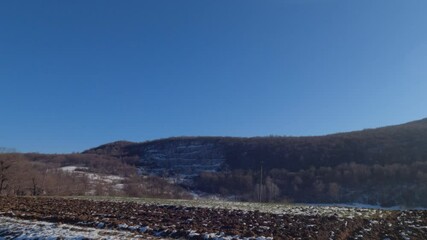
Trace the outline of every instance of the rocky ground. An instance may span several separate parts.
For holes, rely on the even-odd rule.
[[[392,211],[388,210],[299,206],[290,206],[280,209],[273,205],[269,205],[274,211],[240,209],[236,207],[220,206],[211,207],[186,204],[179,204],[175,205],[149,202],[98,200],[53,198],[11,197],[0,197],[0,214],[3,218],[33,220],[84,227],[90,227],[100,230],[126,232],[137,238],[147,239],[149,237],[193,239],[384,239],[427,239],[427,211]],[[95,236],[92,238],[108,238]]]

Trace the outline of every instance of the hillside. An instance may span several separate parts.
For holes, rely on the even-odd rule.
[[[427,178],[427,118],[404,124],[344,133],[309,137],[257,137],[247,138],[225,137],[178,137],[138,143],[124,142],[109,143],[86,151],[83,153],[117,157],[139,167],[142,173],[168,177],[197,179],[192,186],[196,190],[238,198],[244,200],[283,201],[283,199],[302,202],[360,202],[387,205],[419,205],[426,206],[427,192],[426,186]],[[261,166],[263,174],[261,179]]]
[[[138,143],[122,141],[107,144],[76,154],[36,154],[4,153],[0,154],[0,195],[53,195],[57,196],[86,195],[180,198],[191,198],[196,193],[202,196],[207,194],[228,199],[247,201],[280,202],[287,201],[317,203],[351,203],[356,202],[387,206],[416,206],[427,207],[427,118],[405,124],[352,132],[310,137],[257,137],[247,138],[225,137],[178,137]]]
[[[173,164],[194,163],[207,164],[206,161],[216,164],[221,162],[231,169],[257,169],[262,161],[266,169],[279,168],[284,168],[290,171],[296,171],[312,167],[333,167],[343,163],[351,162],[370,165],[379,164],[391,164],[396,163],[407,164],[427,160],[427,119],[421,120],[399,125],[359,131],[312,137],[260,137],[246,138],[224,137],[181,137],[164,139],[140,143],[122,142],[116,142],[107,144],[85,151],[87,153],[126,157],[139,157],[141,165],[150,164],[158,164],[162,161],[169,161]]]

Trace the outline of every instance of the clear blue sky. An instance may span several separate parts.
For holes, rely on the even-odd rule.
[[[274,0],[270,1],[228,0],[206,0],[180,1],[172,0],[134,1],[78,0],[68,1],[0,1],[0,147],[13,147],[24,152],[30,151],[56,153],[79,151],[116,140],[142,141],[173,136],[195,136],[204,135],[227,136],[298,135],[316,135],[396,124],[427,117],[427,0]]]

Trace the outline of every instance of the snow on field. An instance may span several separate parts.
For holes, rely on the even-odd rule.
[[[146,239],[167,240],[171,238],[160,238],[161,233],[154,234],[154,236],[142,235],[136,232],[123,231],[126,229],[132,229],[124,223],[121,229],[123,230],[113,230],[101,229],[65,224],[53,223],[41,221],[29,220],[25,220],[0,216],[0,240],[12,239],[23,240],[46,240],[61,239],[72,240],[95,239],[103,239],[107,240],[112,239]],[[219,234],[215,234],[204,234],[205,238],[220,240],[244,239],[259,240],[272,240],[272,237],[264,237],[262,236],[254,238],[243,238],[239,236],[224,236],[223,233]],[[189,237],[199,236],[200,234],[193,231],[190,231]],[[145,230],[139,231],[144,232]]]
[[[204,200],[200,199],[196,200],[166,199],[142,198],[114,197],[108,197],[107,201],[133,201],[141,204],[168,205],[191,207],[195,207],[224,209],[250,211],[258,211],[267,213],[280,214],[300,215],[309,216],[317,215],[322,216],[335,216],[343,218],[349,218],[360,217],[369,218],[386,213],[385,209],[367,208],[358,208],[346,206],[337,206],[323,205],[325,206],[302,204],[291,204],[269,203],[239,202],[231,201],[209,200]],[[104,197],[89,197],[89,199],[96,200],[106,200]]]
[[[72,225],[52,223],[41,221],[24,220],[6,217],[0,217],[0,239],[47,239],[71,239],[75,240],[86,239],[135,239],[139,237],[143,237],[130,232],[124,231],[108,230],[76,226]]]
[[[419,207],[409,207],[397,206],[385,207],[380,205],[376,205],[360,203],[326,203],[322,204],[314,203],[308,203],[310,204],[305,204],[307,205],[323,207],[331,207],[329,206],[338,207],[350,208],[369,209],[388,210],[427,210],[427,208]]]

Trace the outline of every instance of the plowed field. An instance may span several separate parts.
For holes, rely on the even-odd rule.
[[[276,205],[267,205],[263,208],[253,210],[236,205],[218,202],[210,208],[207,204],[193,206],[188,203],[173,205],[169,202],[147,202],[75,199],[62,198],[0,197],[0,216],[68,224],[101,229],[108,229],[133,232],[147,236],[188,239],[427,239],[427,211],[398,211],[371,209],[362,209],[335,207],[286,206],[282,209]],[[265,210],[270,206],[272,211]]]

